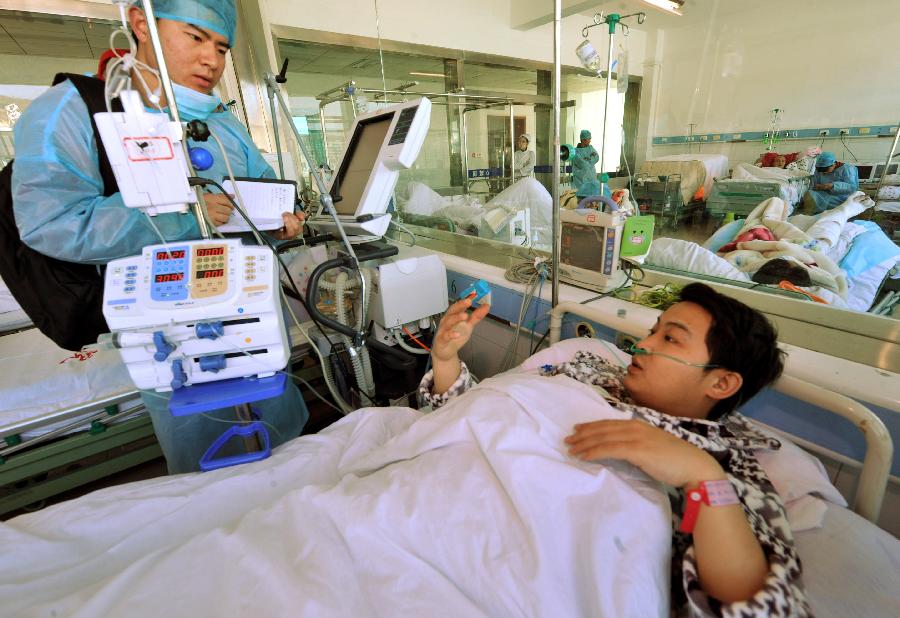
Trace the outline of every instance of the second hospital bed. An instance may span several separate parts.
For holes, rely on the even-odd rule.
[[[731,213],[739,217],[745,217],[761,202],[772,197],[779,197],[792,207],[796,207],[810,187],[811,174],[805,171],[784,169],[771,167],[759,167],[746,163],[739,163],[733,171],[731,177],[716,179],[708,195],[707,210],[711,215],[720,216]]]
[[[73,488],[161,456],[150,420],[141,404],[136,390],[117,352],[89,346],[77,353],[61,349],[34,327],[0,336],[0,490],[0,515],[33,505]]]
[[[728,176],[729,170],[729,160],[727,156],[718,154],[689,153],[662,156],[647,160],[640,167],[637,173],[652,176],[667,176],[671,174],[678,174],[681,178],[681,188],[683,203],[688,204],[698,193],[699,188],[703,188],[703,199],[707,199],[711,193],[715,179]]]
[[[442,414],[426,415],[404,408],[359,410],[320,434],[298,438],[275,450],[271,459],[236,468],[150,480],[112,488],[1,524],[0,590],[6,609],[19,616],[53,613],[76,615],[127,613],[132,616],[263,613],[305,615],[392,613],[496,614],[516,606],[523,615],[538,615],[552,605],[559,616],[576,607],[593,615],[647,615],[651,597],[667,592],[667,569],[654,581],[622,519],[584,543],[587,519],[577,518],[577,491],[564,508],[540,499],[542,485],[533,483],[546,460],[519,452],[517,438],[529,423],[513,427],[491,421],[492,412],[430,432],[429,422],[440,423]],[[816,496],[840,502],[833,487],[795,447],[780,454],[780,461],[766,464],[773,481],[795,495],[785,499],[793,525],[805,516],[794,508],[806,499],[822,521],[796,534],[811,605],[818,616],[896,616],[896,566],[900,560],[900,542],[866,520],[877,516],[891,459],[891,442],[879,419],[853,401],[786,376],[777,388],[851,417],[866,436],[869,447],[854,508],[860,515]],[[467,464],[437,468],[429,450],[409,450],[408,432],[420,428],[418,440],[433,443],[438,450],[477,435],[472,455],[486,455],[509,492],[490,500],[460,474]],[[603,315],[588,306],[562,304],[555,309],[551,340],[557,341],[563,315],[568,311],[635,336],[645,325]],[[535,355],[525,365],[571,357],[572,350],[592,346],[600,354],[607,347],[595,340],[566,340]],[[399,476],[401,462],[413,462],[423,474],[422,483],[436,483],[450,495],[472,494],[473,500],[449,502],[443,491],[422,492]],[[645,586],[646,596],[629,608],[615,592],[615,570],[643,574],[629,585]],[[468,526],[469,517],[499,504],[511,509],[491,512],[493,527]],[[592,575],[607,564],[613,564],[612,579],[595,580]],[[518,578],[522,564],[530,565],[532,577]],[[644,506],[620,513],[624,517],[645,513]],[[615,500],[603,507],[607,513],[619,511]],[[375,475],[379,489],[361,484]],[[517,538],[522,523],[531,533]],[[842,567],[844,558],[855,568]]]

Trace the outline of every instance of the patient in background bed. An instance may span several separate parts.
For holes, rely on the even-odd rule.
[[[702,284],[690,284],[681,292],[680,301],[661,314],[650,334],[635,347],[631,364],[625,369],[592,354],[580,351],[572,362],[541,367],[542,376],[564,375],[600,389],[602,396],[616,408],[633,413],[630,421],[601,420],[576,426],[566,441],[571,456],[585,460],[615,459],[628,461],[668,488],[676,530],[673,534],[672,607],[677,614],[747,616],[804,616],[810,613],[802,587],[800,566],[782,503],[751,451],[754,447],[779,448],[772,440],[760,437],[734,409],[780,377],[784,365],[773,328],[762,314]],[[490,307],[483,305],[469,314],[472,296],[452,305],[439,325],[431,352],[433,368],[422,380],[419,396],[435,409],[469,390],[472,378],[457,354]]]

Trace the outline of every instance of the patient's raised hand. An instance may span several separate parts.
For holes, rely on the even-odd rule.
[[[475,327],[489,312],[490,306],[482,303],[475,311],[469,312],[475,294],[474,292],[469,296],[451,305],[441,320],[436,334],[433,340],[431,352],[433,363],[457,360],[459,350],[468,342]]]
[[[469,339],[476,324],[482,320],[489,310],[490,306],[482,303],[474,312],[468,312],[476,293],[474,292],[469,296],[451,305],[439,324],[438,330],[433,339],[431,353],[434,380],[432,388],[432,393],[437,395],[446,392],[461,375],[461,367],[458,352]]]

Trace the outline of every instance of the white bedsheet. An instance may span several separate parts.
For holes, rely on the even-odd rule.
[[[667,499],[648,478],[630,465],[603,466],[575,461],[565,454],[563,440],[574,424],[605,415],[622,419],[592,388],[562,376],[537,380],[533,372],[484,380],[479,398],[464,396],[428,416],[407,408],[361,409],[318,435],[304,436],[281,446],[268,460],[211,473],[168,477],[115,487],[0,524],[0,594],[4,600],[3,611],[15,616],[187,616],[236,615],[285,616],[668,616],[671,523]]]
[[[0,278],[0,332],[8,331],[26,327],[31,324],[31,320],[25,313],[12,295],[2,278]]]
[[[0,333],[16,330],[28,327],[32,324],[31,320],[25,312],[22,309],[0,313]]]
[[[896,538],[847,509],[823,502],[826,506],[824,524],[821,529],[798,532],[795,536],[795,543],[804,568],[804,580],[811,607],[818,618],[884,618],[890,616],[900,616],[900,542]]]
[[[131,392],[136,390],[117,351],[88,347],[84,353],[74,353],[60,348],[35,328],[25,331],[0,337],[0,428],[15,422],[40,418],[48,413],[110,396]],[[42,427],[39,431],[23,433],[24,438],[51,430],[72,421],[65,421]]]
[[[657,161],[700,161],[706,169],[706,177],[703,184],[705,191],[705,195],[707,199],[711,195],[713,184],[716,178],[726,178],[729,174],[729,160],[726,155],[716,154],[698,154],[686,154],[668,155],[651,159]]]

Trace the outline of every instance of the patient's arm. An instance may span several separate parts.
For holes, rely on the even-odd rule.
[[[456,381],[460,377],[461,367],[458,352],[468,341],[474,328],[488,313],[490,306],[482,303],[474,312],[468,313],[475,295],[474,291],[470,296],[451,305],[441,321],[432,343],[431,355],[433,370],[433,385],[431,391],[433,395],[440,395],[446,392]]]
[[[636,420],[623,421],[599,421],[575,426],[575,433],[566,439],[570,454],[584,460],[621,459],[630,462],[658,481],[685,490],[698,486],[700,482],[726,479],[727,475],[717,461],[705,451],[661,429]],[[693,533],[693,538],[701,586],[706,594],[724,603],[747,600],[764,587],[768,568],[767,560],[740,504],[722,506],[702,506]]]

